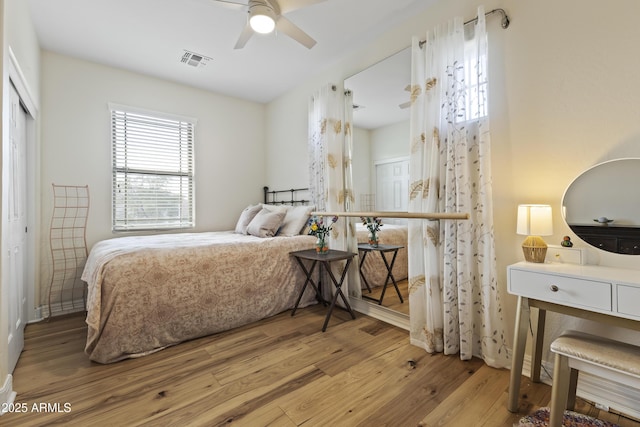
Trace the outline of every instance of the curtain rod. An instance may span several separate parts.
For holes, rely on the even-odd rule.
[[[510,25],[510,21],[508,16],[505,11],[501,8],[497,8],[485,13],[485,17],[497,13],[501,13],[502,17],[501,25],[503,29],[507,29]],[[476,17],[463,23],[466,25],[473,23],[477,23],[479,17]],[[419,42],[419,47],[422,48],[426,41],[423,40]]]
[[[491,15],[495,13],[499,13],[503,16],[502,17],[501,25],[503,29],[507,29],[510,25],[510,21],[505,11],[501,8],[497,8],[485,13],[485,17]],[[478,19],[477,15],[476,17],[468,21],[464,22],[464,26],[465,25],[473,23],[477,23]]]

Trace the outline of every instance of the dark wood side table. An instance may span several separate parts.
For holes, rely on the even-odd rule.
[[[319,278],[317,286],[312,277],[316,265],[320,262],[319,277],[321,278],[322,268],[327,273],[336,290],[330,303],[330,307],[325,319],[322,331],[325,332],[330,318],[339,295],[349,313],[354,320],[356,316],[341,289],[344,279],[353,259],[356,254],[348,252],[330,249],[326,254],[318,254],[315,249],[305,250],[291,252],[290,255],[294,256],[300,266],[306,275],[306,279],[303,287],[292,311],[291,315],[292,317],[295,313],[308,284],[312,285],[320,302],[326,302],[321,294],[322,284]],[[347,260],[338,282],[330,267],[330,262]],[[311,261],[311,266],[308,270],[303,260]]]
[[[402,304],[404,302],[392,271],[397,255],[399,249],[403,248],[403,246],[395,245],[390,245],[380,244],[376,246],[373,246],[369,244],[358,244],[358,249],[362,254],[359,268],[361,277],[369,292],[371,293],[371,288],[364,274],[362,268],[367,255],[370,252],[379,252],[382,259],[387,270],[387,274],[379,300],[366,295],[362,295],[363,298],[369,299],[375,301],[381,306],[390,278]],[[385,255],[385,253],[393,252],[392,258],[390,264]]]

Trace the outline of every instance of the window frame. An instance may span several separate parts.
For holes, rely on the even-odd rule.
[[[195,227],[195,131],[197,119],[189,117],[143,109],[109,102],[111,153],[111,172],[112,176],[111,189],[112,232],[116,233],[142,231],[165,231],[179,229],[190,229]],[[153,178],[177,178],[174,188],[178,188],[177,194],[183,202],[171,204],[169,199],[156,198],[159,192],[146,192],[142,199],[135,199],[135,195],[126,193],[123,201],[117,196],[122,188],[122,183],[136,178],[149,184]],[[138,160],[138,167],[125,166],[121,162],[129,160],[133,163],[140,157],[139,153],[145,150],[145,143],[154,143],[154,137],[149,133],[149,129],[140,130],[142,120],[146,121],[151,129],[159,130],[163,125],[171,127],[173,134],[168,131],[162,135],[164,143],[150,149],[149,156],[159,160],[165,154],[160,152],[168,147],[170,156],[175,158],[164,167],[150,168],[140,164]],[[177,209],[178,213],[174,218],[157,216],[145,222],[129,215],[126,205],[133,200],[138,201],[138,206],[147,201],[156,212],[159,208]],[[135,142],[127,141],[127,120],[132,128],[128,133],[133,132],[131,137]],[[133,188],[126,186],[125,192]],[[166,185],[161,191],[167,192]],[[151,180],[144,181],[147,175]],[[186,183],[181,182],[186,179]]]

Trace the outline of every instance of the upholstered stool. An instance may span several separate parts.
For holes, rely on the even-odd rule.
[[[564,409],[573,409],[575,402],[576,385],[579,371],[587,372],[596,376],[606,378],[625,385],[640,389],[640,347],[596,336],[574,331],[570,331],[555,339],[551,345],[551,349],[555,354],[550,417],[549,427],[561,427]]]

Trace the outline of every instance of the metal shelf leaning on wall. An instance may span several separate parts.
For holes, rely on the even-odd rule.
[[[51,278],[49,288],[47,317],[51,317],[53,313],[61,314],[76,311],[80,308],[84,309],[86,300],[85,287],[81,277],[88,254],[86,242],[86,228],[90,202],[88,185],[82,186],[58,185],[52,183],[53,195],[53,206],[50,229]],[[55,309],[51,308],[55,305]]]

